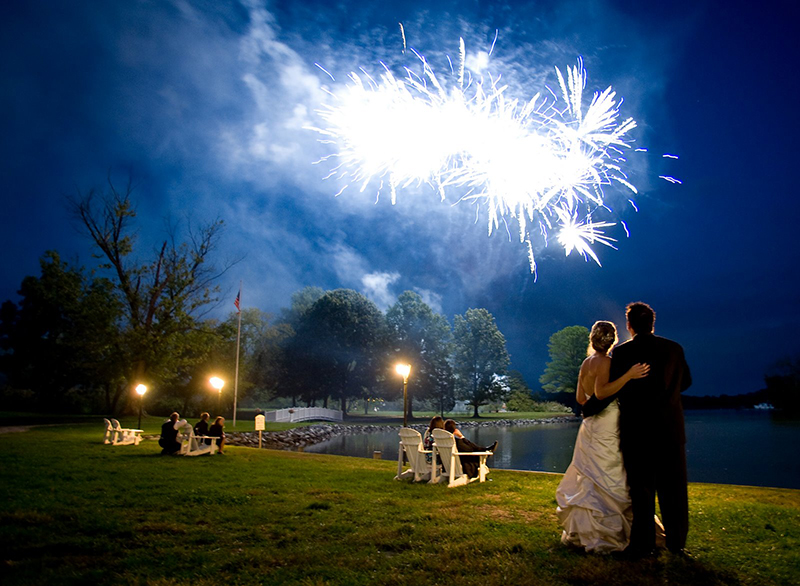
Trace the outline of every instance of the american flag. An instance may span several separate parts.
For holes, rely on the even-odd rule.
[[[237,310],[237,313],[241,312],[240,311],[240,300],[241,290],[240,290],[234,302],[234,304]]]

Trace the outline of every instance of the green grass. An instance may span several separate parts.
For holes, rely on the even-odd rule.
[[[340,584],[477,585],[662,585],[797,584],[800,577],[800,491],[702,484],[690,484],[691,526],[688,547],[695,559],[687,560],[664,554],[659,559],[634,562],[578,553],[561,545],[553,495],[561,476],[494,470],[490,482],[455,489],[393,481],[396,462],[230,447],[226,456],[187,458],[159,456],[156,441],[121,447],[101,445],[102,423],[36,428],[28,432],[0,435],[0,552],[0,580],[5,586],[40,584],[176,585],[297,584],[312,586]]]

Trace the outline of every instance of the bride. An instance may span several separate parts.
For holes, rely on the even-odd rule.
[[[557,515],[563,527],[562,542],[584,549],[588,552],[607,553],[624,550],[629,541],[632,513],[625,472],[620,451],[618,426],[619,410],[617,400],[612,398],[607,406],[597,414],[584,419],[578,432],[572,461],[557,489],[556,498],[558,504]],[[582,405],[593,395],[600,400],[610,398],[630,380],[647,376],[650,365],[636,364],[614,382],[609,382],[610,362],[609,351],[618,340],[614,323],[599,320],[593,325],[590,335],[590,355],[581,366],[576,394],[577,401]]]

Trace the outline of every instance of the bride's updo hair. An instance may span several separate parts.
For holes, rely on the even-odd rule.
[[[590,346],[594,351],[604,353],[608,351],[617,341],[617,334],[615,325],[607,321],[597,321],[593,326],[590,333]]]

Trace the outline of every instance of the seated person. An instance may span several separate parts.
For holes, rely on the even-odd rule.
[[[434,442],[433,434],[433,430],[437,428],[440,429],[444,429],[444,419],[440,416],[436,415],[430,420],[429,427],[425,432],[423,439],[423,449],[427,451],[432,451]],[[429,464],[432,459],[430,454],[426,454],[426,460]]]
[[[216,419],[214,424],[210,427],[208,435],[212,437],[220,438],[216,440],[219,449],[218,454],[224,454],[223,450],[225,442],[225,435],[223,430],[225,418],[220,416],[216,418]]]
[[[195,436],[209,436],[209,428],[208,421],[210,417],[209,412],[203,412],[201,415],[201,419],[194,427],[194,432]],[[206,445],[210,445],[212,440],[207,439],[203,441]]]
[[[466,438],[459,430],[455,421],[449,418],[444,424],[444,429],[454,435],[456,447],[460,453],[467,452],[494,452],[497,446],[498,442],[496,441],[490,446],[484,448],[477,445]],[[470,456],[460,455],[460,459],[463,472],[470,478],[474,478],[478,476],[480,461],[479,456]]]
[[[168,421],[163,424],[161,430],[161,436],[159,440],[159,444],[162,448],[161,455],[173,455],[179,452],[181,448],[181,444],[177,439],[179,431],[183,424],[179,419],[179,413],[173,412],[170,416]]]

